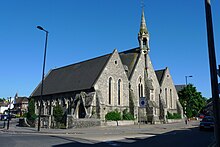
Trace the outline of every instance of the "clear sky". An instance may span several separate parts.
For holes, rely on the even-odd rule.
[[[48,46],[46,66],[46,74],[50,69],[67,65],[106,54],[112,52],[116,47],[119,52],[138,46],[138,42],[137,37],[140,25],[141,15],[141,0],[36,0],[2,0],[0,3],[0,47],[1,54],[0,61],[0,97],[5,97],[14,96],[17,91],[20,96],[29,96],[41,80],[45,33],[37,29],[36,26],[40,25],[49,31]],[[185,84],[185,75],[192,75],[192,78],[188,78],[188,82],[194,84],[201,93],[206,97],[211,97],[209,67],[207,43],[204,0],[144,0],[145,4],[145,14],[147,25],[150,35],[150,56],[155,69],[169,68],[175,84]],[[220,0],[212,0],[212,7],[215,39],[216,55],[218,65],[220,62]]]

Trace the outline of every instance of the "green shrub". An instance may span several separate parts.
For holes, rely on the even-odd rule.
[[[123,112],[123,114],[122,119],[125,120],[134,120],[134,119],[133,115],[129,112],[128,112],[126,108]]]
[[[60,105],[56,105],[55,107],[54,105],[53,113],[54,119],[58,124],[58,122],[61,123],[63,119],[64,114],[61,106]]]
[[[168,110],[167,115],[167,119],[173,119],[173,116]]]
[[[105,119],[108,120],[117,121],[123,119],[121,117],[121,113],[116,110],[115,111],[109,112],[105,115]]]
[[[27,118],[28,113],[26,111],[23,115],[23,117]],[[16,114],[16,118],[19,118],[20,116],[20,114]]]
[[[174,119],[181,119],[181,115],[177,113],[174,113],[173,115]]]
[[[33,126],[35,125],[35,123],[37,116],[35,113],[35,104],[34,99],[30,99],[29,101],[28,108],[28,112],[23,114],[23,117],[26,117],[30,125]]]
[[[167,113],[167,119],[181,119],[181,115],[177,113],[170,114],[172,113],[168,112]]]

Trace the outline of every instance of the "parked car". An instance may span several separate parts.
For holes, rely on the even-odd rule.
[[[212,116],[205,116],[202,120],[201,122],[200,120],[200,125],[199,126],[200,130],[208,129],[207,130],[209,129],[210,130],[214,130],[214,117]]]

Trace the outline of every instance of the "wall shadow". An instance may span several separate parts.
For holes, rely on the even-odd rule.
[[[130,147],[134,146],[138,147],[139,146],[160,147],[188,147],[205,147],[209,146],[212,142],[214,137],[214,135],[213,131],[200,131],[198,127],[189,129],[182,130],[178,130],[172,131],[158,135],[151,137],[145,138],[127,138],[123,140],[95,143],[95,141],[87,140],[83,140],[86,142],[94,142],[94,144],[77,142],[73,139],[74,140],[67,139],[64,137],[57,137],[63,139],[64,139],[72,142],[63,144],[58,145],[54,145],[54,147],[69,147],[73,146],[76,147],[80,146],[81,147],[94,146],[98,147],[115,146],[122,146]],[[148,133],[139,133],[142,134],[146,134],[146,137],[150,134]],[[56,137],[58,136],[54,136],[52,137]]]

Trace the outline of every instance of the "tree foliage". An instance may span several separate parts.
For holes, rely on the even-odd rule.
[[[3,102],[7,99],[4,98],[0,98],[0,102]]]
[[[36,120],[37,116],[35,113],[35,104],[34,99],[30,99],[29,102],[28,107],[28,111],[26,115],[28,120],[31,124],[31,125],[34,124],[35,120]]]
[[[114,111],[108,112],[105,116],[106,120],[118,121],[122,119],[120,111],[119,113],[118,110],[116,110]]]
[[[122,119],[125,120],[134,120],[134,119],[133,115],[129,112],[128,111],[126,108],[123,112]]]
[[[189,84],[180,91],[178,92],[179,100],[181,104],[182,105],[185,112],[186,112],[186,116],[190,118],[190,117],[194,117],[198,115],[202,109],[206,104],[206,99],[203,97],[202,96],[201,92],[197,92],[196,86],[195,88],[192,84]]]
[[[167,119],[181,119],[181,114],[175,113],[173,113],[173,114],[168,111],[167,114]]]
[[[63,119],[64,113],[62,107],[59,105],[55,105],[57,106],[54,106],[53,112],[54,120],[57,122],[61,123]]]

